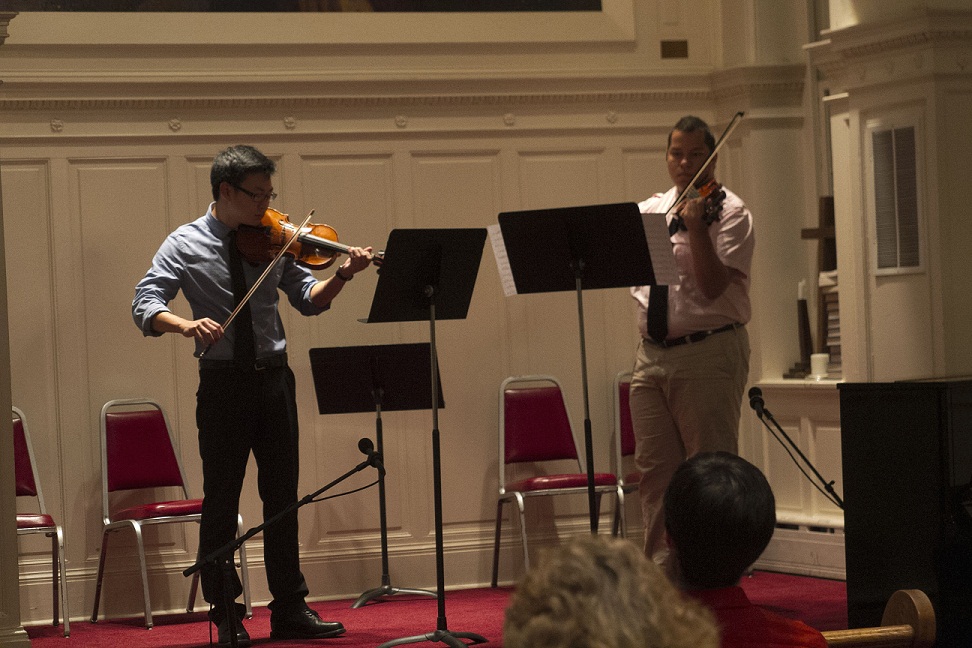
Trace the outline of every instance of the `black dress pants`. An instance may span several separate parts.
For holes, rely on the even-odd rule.
[[[299,441],[294,375],[288,366],[257,369],[232,366],[201,366],[197,402],[197,421],[204,482],[204,492],[199,549],[200,556],[205,556],[235,539],[241,490],[251,450],[258,469],[258,489],[263,505],[264,520],[269,519],[298,499]],[[273,598],[270,607],[273,618],[285,616],[301,607],[308,590],[299,566],[298,519],[295,510],[263,531],[265,565],[269,590]],[[204,598],[213,605],[219,618],[226,610],[221,590],[223,577],[216,567],[208,565],[203,568],[201,578]],[[243,592],[239,577],[233,569],[232,596],[234,600]]]

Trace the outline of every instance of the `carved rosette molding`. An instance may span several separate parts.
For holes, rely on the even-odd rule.
[[[411,95],[389,94],[309,96],[287,96],[281,93],[268,97],[171,97],[145,98],[143,89],[139,98],[109,98],[89,97],[63,98],[23,97],[29,90],[20,81],[11,81],[19,86],[21,98],[0,98],[0,109],[16,111],[55,110],[75,111],[98,110],[209,110],[300,109],[409,107],[569,105],[707,103],[726,94],[757,94],[762,96],[785,97],[802,91],[802,66],[757,67],[755,73],[743,68],[713,75],[708,81],[706,89],[625,90],[594,92],[479,94],[475,93]],[[637,81],[639,85],[651,84],[651,79]],[[42,84],[30,83],[31,88],[39,89]]]
[[[652,126],[640,117],[653,107],[673,105],[716,106],[732,111],[760,107],[764,117],[778,116],[799,102],[803,84],[803,66],[765,66],[757,68],[742,68],[688,79],[692,86],[672,89],[669,82],[647,78],[625,79],[623,88],[583,92],[575,91],[532,93],[473,92],[405,95],[375,92],[359,95],[287,96],[285,83],[269,97],[219,96],[145,97],[144,86],[137,88],[140,96],[126,97],[123,83],[112,97],[74,96],[68,87],[60,97],[43,97],[46,84],[13,80],[8,87],[13,91],[0,96],[0,111],[7,117],[0,125],[0,138],[25,139],[48,136],[111,137],[183,135],[191,131],[190,120],[173,115],[206,116],[231,114],[244,117],[232,121],[265,132],[295,132],[298,121],[302,123],[301,133],[334,133],[331,118],[339,118],[343,132],[350,117],[356,124],[353,129],[374,132],[389,130],[424,132],[437,130],[438,116],[464,113],[466,107],[497,108],[493,117],[490,110],[482,111],[483,119],[470,121],[464,128],[476,129],[497,127],[497,115],[504,129],[515,125],[525,106],[545,106],[555,119],[533,122],[536,128],[591,128],[593,115],[599,115],[601,125],[622,123],[629,127]],[[93,123],[127,123],[124,132],[91,131]],[[55,116],[62,127],[57,131],[49,124]],[[657,90],[649,89],[663,83],[667,86]],[[159,122],[156,115],[168,115]]]
[[[713,92],[707,91],[624,92],[557,94],[462,95],[382,96],[271,97],[263,98],[241,97],[211,98],[160,98],[156,99],[134,98],[48,98],[0,99],[0,109],[25,111],[46,110],[82,111],[89,110],[206,110],[295,108],[293,109],[363,108],[409,106],[456,106],[555,105],[620,103],[633,104],[649,102],[705,102],[713,100]]]

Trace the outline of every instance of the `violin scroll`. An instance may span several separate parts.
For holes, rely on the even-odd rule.
[[[698,196],[704,199],[704,210],[703,221],[708,225],[720,219],[722,207],[724,201],[726,197],[725,191],[719,183],[713,179],[697,188]]]

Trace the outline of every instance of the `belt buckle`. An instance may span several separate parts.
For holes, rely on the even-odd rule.
[[[254,370],[259,371],[266,370],[269,366],[268,358],[264,358],[260,359],[256,359],[253,364]]]

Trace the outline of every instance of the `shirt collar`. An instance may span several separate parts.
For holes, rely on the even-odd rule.
[[[211,202],[207,211],[205,223],[212,233],[215,236],[220,239],[225,239],[232,230],[226,225],[218,219],[216,217],[214,212],[215,202]]]

